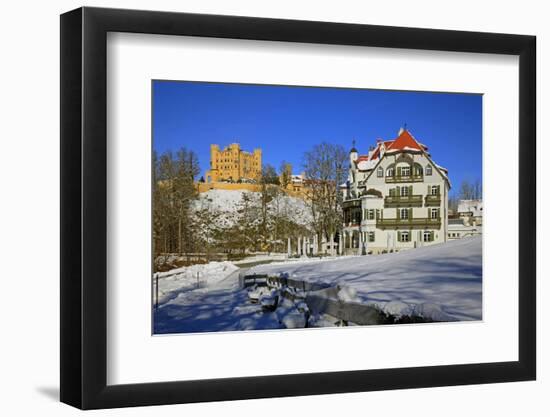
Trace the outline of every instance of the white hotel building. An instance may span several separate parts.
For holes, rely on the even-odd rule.
[[[341,239],[343,248],[342,252],[346,254],[362,254],[398,251],[447,241],[448,196],[450,187],[447,170],[434,162],[425,145],[417,141],[408,130],[401,128],[396,139],[386,141],[378,140],[375,148],[371,147],[367,155],[359,155],[355,147],[350,150],[350,167],[348,181],[340,186],[343,197],[344,224]]]

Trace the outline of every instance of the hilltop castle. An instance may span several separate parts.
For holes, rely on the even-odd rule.
[[[261,149],[254,149],[253,153],[243,151],[238,143],[233,143],[221,150],[218,144],[212,144],[210,147],[210,170],[206,172],[206,183],[219,182],[235,182],[239,181],[248,182],[254,182],[260,179],[262,167],[262,153]]]

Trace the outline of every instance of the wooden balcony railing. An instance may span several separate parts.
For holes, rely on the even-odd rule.
[[[422,195],[410,195],[406,196],[387,196],[384,200],[384,204],[386,208],[391,207],[422,207]]]
[[[397,176],[386,176],[385,178],[385,182],[388,183],[393,183],[412,182],[422,182],[423,180],[423,175],[416,175],[402,176],[404,175],[399,176],[395,175]]]
[[[426,195],[425,200],[425,206],[429,207],[432,206],[440,206],[441,202],[441,195],[437,194],[438,195]]]
[[[381,228],[416,228],[435,229],[439,229],[441,226],[441,217],[435,218],[409,218],[405,219],[395,218],[389,218],[377,219],[376,223],[376,227]]]
[[[359,198],[356,198],[352,199],[344,200],[342,206],[344,209],[355,208],[361,208],[361,201]]]

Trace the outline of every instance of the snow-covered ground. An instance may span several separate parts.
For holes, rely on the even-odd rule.
[[[275,253],[269,254],[256,254],[237,261],[233,261],[233,264],[238,265],[249,264],[259,262],[269,262],[286,261],[287,257],[287,254]]]
[[[263,312],[261,305],[250,303],[247,290],[242,289],[239,284],[239,268],[227,262],[217,263],[225,265],[225,269],[220,265],[213,270],[207,265],[199,265],[203,267],[205,285],[197,286],[193,279],[193,272],[185,270],[196,267],[180,268],[183,272],[173,276],[167,276],[159,279],[159,288],[163,294],[160,298],[159,307],[154,310],[154,334],[207,332],[261,329],[274,329],[281,328],[281,320],[292,306],[287,303],[275,312]],[[206,272],[213,272],[210,277]]]
[[[339,296],[343,301],[351,301],[373,305],[388,313],[396,315],[417,315],[438,321],[461,320],[481,320],[482,313],[482,238],[478,236],[397,253],[371,256],[348,257],[339,259],[263,265],[252,268],[251,271],[260,274],[286,274],[292,278],[338,285],[341,289]]]
[[[219,227],[227,227],[232,225],[235,218],[235,214],[241,206],[245,194],[253,200],[259,201],[261,193],[243,190],[226,190],[214,189],[200,194],[198,198],[194,203],[194,209],[198,211],[207,209],[210,213],[214,214],[215,220]],[[312,219],[311,212],[304,200],[281,193],[269,203],[269,210],[286,216],[300,225],[307,226],[311,223]]]
[[[225,262],[212,262],[205,264],[198,264],[186,267],[182,267],[165,272],[157,273],[159,290],[158,304],[163,304],[175,298],[182,293],[200,288],[213,288],[232,274],[240,269],[231,262],[223,261]]]
[[[286,276],[298,280],[329,284],[340,301],[370,305],[395,316],[417,316],[434,321],[480,320],[482,316],[482,237],[474,237],[397,253],[372,256],[353,256],[324,259],[290,260],[252,267],[245,273],[251,273]],[[304,326],[303,301],[280,300],[277,308],[273,311],[266,311],[265,306],[275,294],[267,288],[242,289],[239,285],[239,274],[244,272],[231,262],[212,262],[208,264],[186,267],[159,274],[159,307],[154,311],[155,333],[170,333],[267,329]],[[335,326],[336,319],[322,315],[309,318],[309,326]],[[254,292],[259,293],[258,302],[253,304]]]

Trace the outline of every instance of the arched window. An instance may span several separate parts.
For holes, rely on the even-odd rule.
[[[431,165],[427,165],[425,171],[427,176],[432,175],[432,169]]]
[[[383,177],[384,175],[383,171],[383,167],[379,167],[377,170],[377,177]]]
[[[391,167],[387,169],[386,174],[387,177],[393,177],[394,175],[394,169],[395,168]]]

